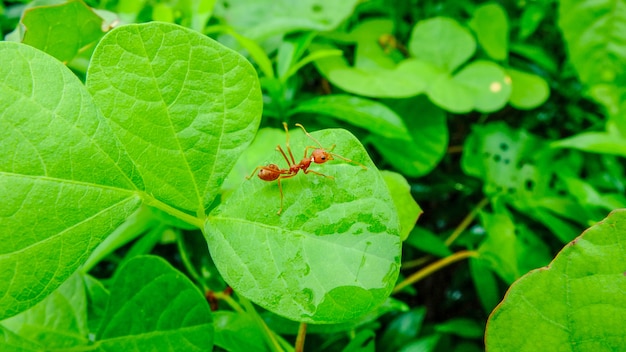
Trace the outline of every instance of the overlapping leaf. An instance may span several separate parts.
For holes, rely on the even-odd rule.
[[[61,63],[34,48],[14,43],[0,42],[0,93],[0,195],[4,201],[0,205],[0,239],[4,244],[0,253],[0,266],[7,269],[0,272],[0,318],[13,315],[35,304],[58,286],[83,262],[94,247],[138,207],[141,198],[170,212],[184,211],[203,218],[205,208],[213,199],[225,175],[252,138],[259,122],[261,104],[259,84],[253,68],[241,56],[200,34],[175,25],[152,23],[118,28],[104,38],[94,54],[87,81],[95,102],[80,81]],[[186,221],[199,222],[195,217],[178,212]]]
[[[139,168],[144,182],[138,187],[165,203],[198,215],[204,214],[204,210],[213,200],[221,183],[255,133],[260,120],[261,98],[256,72],[243,57],[206,37],[178,26],[165,24],[129,25],[109,33],[100,43],[94,54],[88,73],[87,86],[135,165]]]
[[[247,181],[210,215],[205,228],[211,254],[223,276],[236,291],[264,307],[293,320],[320,323],[335,323],[353,319],[375,308],[388,296],[398,274],[400,255],[399,224],[395,208],[383,179],[357,140],[344,130],[325,130],[312,134],[324,145],[337,144],[333,151],[364,165],[367,169],[339,160],[320,165],[312,164],[311,169],[335,178],[331,179],[312,174],[300,174],[292,178],[282,180],[284,196],[284,207],[281,215],[277,215],[280,205],[280,193],[276,182],[267,182],[257,178]],[[305,146],[315,144],[302,135],[293,133],[291,144],[298,160]],[[286,168],[286,164],[278,153],[274,152],[269,161]]]
[[[37,303],[58,286],[84,261],[91,250],[138,206],[140,199],[132,192],[141,180],[133,171],[132,164],[119,145],[82,84],[71,72],[55,59],[31,47],[9,42],[0,42],[0,92],[0,199],[0,226],[3,230],[0,234],[0,240],[3,244],[0,254],[0,286],[0,318],[13,315]]]

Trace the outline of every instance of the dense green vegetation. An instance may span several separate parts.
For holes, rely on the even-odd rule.
[[[620,350],[624,344],[622,316],[626,217],[626,176],[626,1],[541,1],[522,2],[440,1],[246,1],[39,0],[1,3],[0,83],[0,351],[212,351],[457,351]]]

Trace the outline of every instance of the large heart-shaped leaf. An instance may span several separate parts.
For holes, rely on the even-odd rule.
[[[37,303],[62,283],[87,257],[90,251],[109,233],[139,206],[139,198],[133,191],[140,178],[132,172],[130,161],[118,143],[81,82],[57,60],[31,47],[11,42],[0,42],[0,124],[0,228],[0,240],[2,244],[0,256],[0,319],[14,315]]]
[[[626,210],[619,210],[612,213],[604,220],[588,230],[564,248],[549,266],[529,273],[513,284],[502,302],[493,312],[488,322],[486,334],[486,348],[491,351],[617,351],[622,350],[625,342],[623,312],[626,301],[626,288],[624,258],[626,254]]]
[[[29,46],[14,43],[0,42],[0,127],[0,225],[4,230],[0,235],[3,246],[0,252],[0,279],[0,319],[13,315],[35,304],[56,288],[82,263],[97,244],[138,208],[140,199],[185,221],[201,226],[205,207],[213,200],[226,173],[252,138],[260,120],[261,96],[256,72],[240,55],[193,31],[171,24],[150,23],[117,28],[104,37],[94,54],[86,81],[98,107],[80,81],[57,60]]]
[[[214,199],[221,183],[255,133],[260,121],[261,97],[257,76],[251,65],[239,54],[196,32],[174,25],[159,23],[121,26],[103,38],[95,52],[88,73],[87,86],[118,137],[142,175],[142,184],[137,187],[165,203],[198,215],[204,214],[204,210]]]
[[[368,169],[337,159],[321,165],[312,164],[311,169],[335,178],[331,179],[312,174],[300,174],[292,178],[282,180],[284,203],[282,214],[277,215],[280,205],[280,194],[276,182],[266,182],[256,177],[247,181],[210,215],[205,227],[211,255],[223,276],[236,291],[269,310],[294,320],[318,323],[335,323],[353,319],[373,309],[384,301],[389,294],[398,275],[400,256],[399,224],[395,208],[383,179],[356,138],[344,130],[325,130],[311,134],[324,145],[337,144],[333,151],[364,165]],[[301,134],[294,134],[290,143],[298,158],[306,146],[314,143]],[[270,162],[286,167],[285,162],[278,153],[270,150],[271,154]]]

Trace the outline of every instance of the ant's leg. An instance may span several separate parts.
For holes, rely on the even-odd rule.
[[[349,159],[337,154],[328,152],[331,156],[338,158],[347,162],[352,163],[359,165],[362,169],[367,170],[367,167],[360,163],[353,160]]]
[[[295,161],[295,159],[292,153],[289,142],[290,139],[288,129],[287,123],[283,122],[283,124],[286,134],[286,147],[289,154],[291,158],[292,164],[296,164]]]
[[[280,145],[278,145],[276,149],[280,152],[286,161],[288,165],[288,167],[292,167],[291,166],[296,163],[295,162],[291,163],[287,156]],[[293,155],[292,158],[293,160]]]
[[[320,176],[331,179],[335,179],[334,178],[333,176],[326,175],[319,172],[313,170],[307,169],[308,170],[304,171],[305,174],[312,173],[317,175]]]
[[[266,166],[257,166],[251,174],[251,175],[244,177],[248,180],[254,176],[257,172],[259,170],[264,168]]]
[[[281,203],[279,211],[278,210],[277,215],[280,215],[282,211],[283,207],[283,201],[284,197],[283,192],[281,181],[281,179],[289,178],[293,177],[297,175],[297,173],[284,173],[286,174],[281,174],[277,180],[278,185],[280,194],[280,197]]]
[[[277,213],[277,215],[280,215],[283,209],[283,193],[281,181],[280,177],[277,181],[279,189],[280,195],[280,207]]]

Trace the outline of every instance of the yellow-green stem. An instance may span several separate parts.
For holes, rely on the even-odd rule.
[[[488,200],[489,199],[485,198],[480,201],[472,211],[466,216],[445,241],[446,246],[450,246],[467,228],[472,222],[478,214],[478,212],[488,204]]]
[[[436,271],[441,269],[451,264],[469,257],[476,257],[480,254],[476,251],[469,251],[465,250],[463,251],[457,252],[445,258],[443,258],[427,266],[411,275],[401,282],[393,289],[392,293],[396,293],[405,287],[413,284],[417,282]]]
[[[295,352],[300,352],[304,351],[304,346],[306,334],[307,324],[303,322],[301,322],[299,328],[298,333],[295,344]]]

